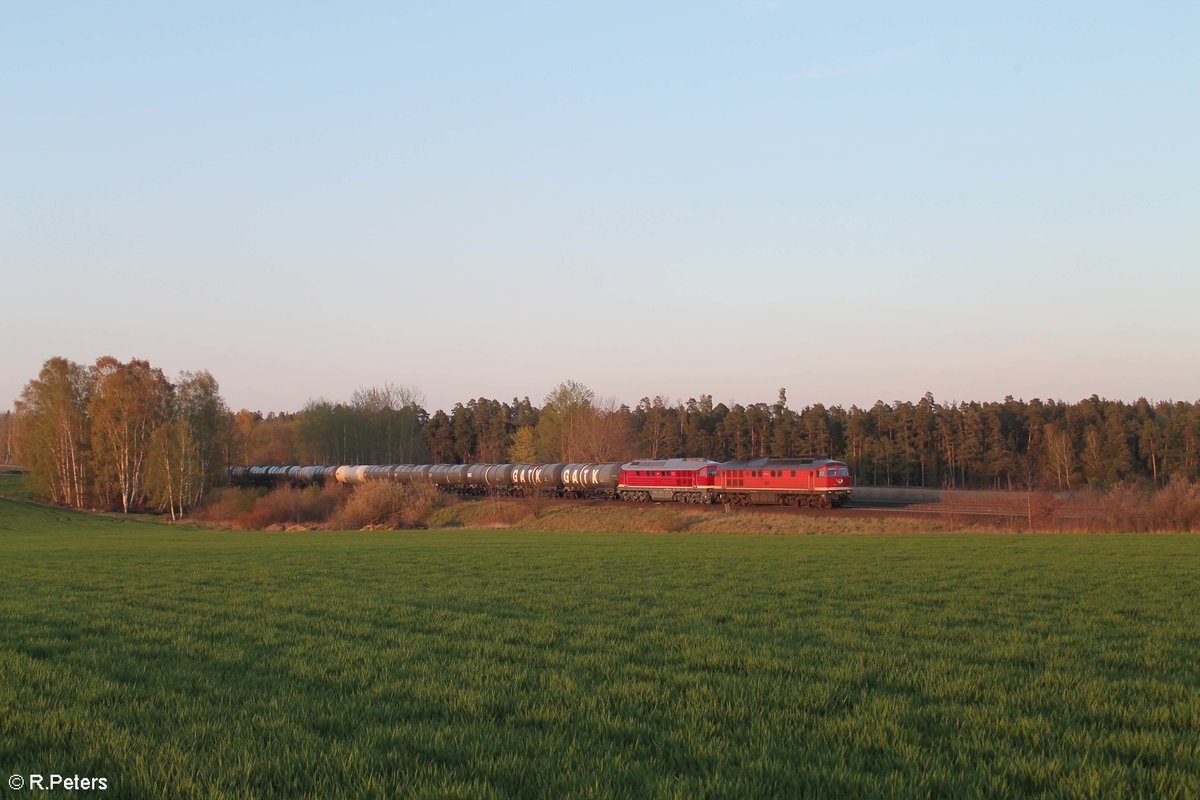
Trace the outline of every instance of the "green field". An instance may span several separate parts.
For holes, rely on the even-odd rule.
[[[1195,536],[749,536],[477,532],[271,534],[205,531],[85,516],[0,500],[0,773],[60,773],[108,777],[108,797],[791,797],[912,796],[1197,797],[1200,793],[1200,539]]]

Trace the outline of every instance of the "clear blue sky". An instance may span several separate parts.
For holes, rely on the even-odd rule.
[[[476,396],[540,398],[569,377],[623,403],[654,395],[768,403],[786,385],[792,406],[917,398],[929,389],[942,401],[1017,397],[1200,399],[1200,5],[1193,3],[818,4],[762,1],[710,3],[299,3],[25,3],[7,7],[0,30],[0,406],[14,398],[47,357],[144,356],[166,371],[209,368],[232,406],[293,411],[311,397],[347,398],[355,387],[387,381],[420,387],[431,410]]]

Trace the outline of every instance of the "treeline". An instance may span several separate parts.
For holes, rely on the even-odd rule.
[[[230,417],[215,380],[208,372],[183,372],[174,383],[146,361],[134,359],[126,363],[105,355],[88,368],[63,358],[48,359],[36,379],[29,381],[16,404],[15,414],[5,418],[6,433],[12,442],[14,459],[28,469],[33,488],[50,501],[81,508],[118,508],[126,512],[152,507],[168,512],[174,518],[203,501],[207,489],[224,481]]]
[[[706,395],[680,402],[646,397],[633,407],[598,401],[587,387],[567,381],[548,396],[539,409],[526,398],[508,402],[480,397],[428,416],[412,390],[371,390],[406,401],[383,405],[356,400],[349,404],[312,403],[299,413],[265,416],[242,411],[236,416],[237,464],[434,462],[438,463],[553,462],[592,462],[702,455],[719,461],[767,456],[829,456],[849,463],[860,485],[995,489],[1042,488],[1060,489],[1105,488],[1133,480],[1161,486],[1172,476],[1200,478],[1200,402],[1106,401],[1095,396],[1076,403],[1006,398],[1003,402],[938,403],[930,393],[917,401],[878,402],[869,408],[812,405],[796,411],[788,406],[784,389],[773,404],[725,405]]]
[[[782,388],[775,402],[725,405],[706,394],[681,402],[645,397],[634,408],[599,399],[583,384],[565,381],[536,406],[527,397],[505,401],[480,397],[430,415],[418,390],[393,384],[361,389],[347,402],[311,401],[298,413],[229,412],[209,372],[182,373],[174,383],[144,361],[119,362],[106,356],[88,368],[54,357],[26,387],[13,414],[0,415],[0,446],[10,451],[9,459],[28,467],[35,486],[50,500],[81,507],[158,508],[176,515],[200,502],[209,488],[223,481],[226,466],[268,464],[609,462],[641,458],[703,456],[720,461],[767,456],[829,456],[849,463],[859,485],[965,488],[1105,488],[1132,481],[1160,487],[1173,477],[1200,479],[1200,402],[1106,401],[1095,396],[1079,402],[1025,401],[938,403],[930,393],[917,401],[878,402],[869,408],[814,405],[792,410]]]

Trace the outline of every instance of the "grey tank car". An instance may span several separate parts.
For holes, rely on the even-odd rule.
[[[404,485],[430,485],[451,493],[467,495],[497,494],[519,496],[534,495],[585,498],[616,498],[622,463],[553,463],[552,464],[376,465],[234,467],[228,470],[231,485],[264,487],[284,484],[299,486],[338,483],[351,486],[372,482],[392,482]]]

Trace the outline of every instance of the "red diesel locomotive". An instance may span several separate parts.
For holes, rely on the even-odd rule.
[[[845,463],[823,458],[760,458],[720,463],[699,459],[671,459],[655,461],[635,461],[622,465],[617,490],[620,499],[707,503],[719,502],[738,505],[767,504],[813,507],[839,507],[845,505],[852,493],[852,480]]]

